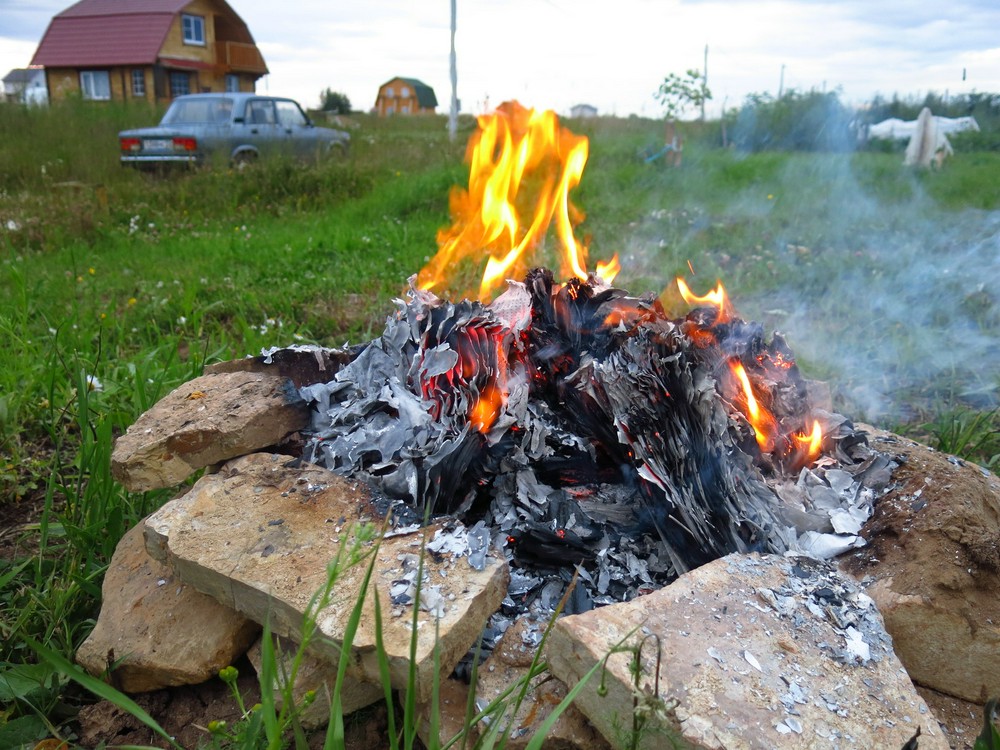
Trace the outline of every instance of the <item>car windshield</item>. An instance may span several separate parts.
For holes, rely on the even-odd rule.
[[[163,118],[161,125],[196,123],[220,123],[229,121],[233,106],[233,100],[228,97],[208,97],[193,99],[178,99],[172,103]]]

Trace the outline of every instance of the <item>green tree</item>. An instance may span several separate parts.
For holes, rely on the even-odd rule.
[[[712,95],[701,72],[696,69],[689,69],[683,76],[673,73],[669,74],[661,84],[655,96],[663,105],[665,109],[665,115],[668,120],[675,120],[688,109],[701,107],[703,103],[712,100]]]
[[[348,114],[351,110],[351,105],[347,95],[340,92],[336,92],[328,87],[321,92],[320,97],[320,109],[324,111],[331,112],[338,114]]]

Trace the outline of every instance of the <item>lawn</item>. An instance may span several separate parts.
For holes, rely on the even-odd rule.
[[[309,168],[267,161],[249,170],[144,175],[117,167],[116,129],[155,122],[158,112],[74,103],[45,110],[0,106],[0,131],[15,134],[0,143],[0,325],[8,353],[0,375],[0,511],[8,526],[0,531],[0,674],[30,676],[31,690],[0,689],[0,736],[13,721],[44,732],[42,716],[61,727],[83,697],[56,674],[24,669],[37,661],[26,637],[70,657],[94,624],[105,564],[125,530],[168,498],[169,492],[129,494],[112,481],[108,466],[112,440],[159,398],[212,363],[298,342],[333,346],[373,339],[410,277],[434,254],[436,231],[449,223],[448,190],[465,181],[464,144],[475,123],[464,118],[458,143],[448,142],[444,118],[378,120],[365,115],[348,118],[353,143],[349,159]],[[699,293],[722,279],[742,316],[786,334],[807,376],[829,380],[837,407],[850,416],[908,432],[996,469],[1000,461],[1000,420],[995,409],[1000,366],[1000,186],[997,153],[958,153],[939,173],[904,170],[899,154],[738,153],[716,148],[692,126],[681,169],[645,163],[639,153],[663,144],[661,121],[601,119],[567,125],[591,138],[591,158],[573,200],[587,215],[576,234],[588,238],[592,260],[620,253],[625,268],[616,283],[632,292],[659,294],[669,311],[684,314],[672,280],[682,274]]]

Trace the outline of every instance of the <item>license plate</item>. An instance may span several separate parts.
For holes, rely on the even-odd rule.
[[[143,142],[143,146],[144,150],[153,151],[163,151],[172,149],[172,140],[168,139],[145,139]]]

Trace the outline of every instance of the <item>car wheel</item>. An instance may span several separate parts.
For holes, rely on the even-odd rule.
[[[340,142],[332,142],[327,149],[327,159],[334,161],[340,161],[346,159],[348,154],[348,148],[347,144]]]
[[[254,164],[257,159],[257,154],[252,151],[241,151],[234,155],[232,159],[232,165],[236,170],[241,171]]]

